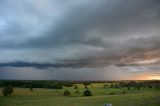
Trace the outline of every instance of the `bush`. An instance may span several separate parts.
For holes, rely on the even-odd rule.
[[[147,86],[150,88],[152,88],[152,85]]]
[[[75,84],[74,89],[78,89],[78,86],[76,85]]]
[[[115,88],[120,88],[118,84],[115,84]]]
[[[14,91],[13,87],[10,85],[6,87],[3,89],[3,95],[6,96],[11,95]]]
[[[70,94],[71,93],[67,90],[65,90],[63,94],[65,96],[69,96]]]
[[[76,90],[75,92],[76,94],[80,94],[79,90]]]
[[[137,90],[140,90],[141,88],[141,86],[137,86]]]
[[[83,93],[84,93],[84,96],[92,96],[92,94],[90,90],[86,89]]]
[[[85,89],[88,89],[88,87],[89,86],[85,85]]]
[[[113,95],[116,94],[112,92],[110,93],[109,94],[109,95]]]
[[[33,89],[34,88],[30,87],[30,91],[33,91]]]
[[[129,91],[131,88],[130,86],[127,87]]]
[[[114,88],[114,84],[111,83],[110,88]]]
[[[126,91],[123,91],[123,94],[126,94]]]

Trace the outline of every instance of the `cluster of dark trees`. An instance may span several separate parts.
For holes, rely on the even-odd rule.
[[[4,88],[3,89],[3,95],[6,96],[11,95],[14,91],[13,87],[10,85]]]
[[[77,89],[76,92],[77,94],[81,94],[80,93],[78,90],[78,86],[75,84],[79,83],[83,83],[85,87],[85,89],[83,93],[84,96],[92,96],[92,92],[88,89],[88,85],[91,85],[91,83],[100,83],[102,82],[98,82],[84,81],[79,82],[75,81],[48,81],[44,80],[40,81],[32,80],[33,81],[23,80],[0,80],[0,87],[3,87],[3,92],[4,96],[7,96],[12,94],[14,90],[12,89],[15,87],[26,88],[30,88],[30,91],[33,91],[33,88],[42,88],[59,89],[63,89],[63,86],[70,87],[74,87],[72,88]],[[107,84],[104,84],[104,88],[120,88],[127,87],[128,89],[129,90],[135,88],[138,90],[140,90],[142,88],[151,88],[160,89],[160,80],[152,80],[148,81],[107,81],[101,83],[105,83]],[[69,96],[70,94],[71,93],[67,90],[65,90],[63,95],[65,96]],[[125,92],[127,91],[123,91],[123,94],[127,93]],[[113,93],[109,94],[111,95],[115,94]]]
[[[131,81],[126,84],[122,83],[124,84],[121,83],[121,85],[126,86],[124,87],[128,87],[128,89],[132,87],[135,88],[137,88],[139,90],[142,88],[151,88],[160,89],[160,81],[158,80],[152,80],[148,81]]]
[[[119,88],[126,87],[131,88],[131,87],[139,89],[143,87],[148,88],[146,87],[151,88],[160,88],[160,80],[141,81],[96,81],[98,82],[94,81],[93,82],[91,81],[48,81],[44,80],[40,81],[32,80],[33,81],[25,80],[0,80],[0,87],[5,87],[9,85],[12,85],[13,87],[28,88],[46,88],[59,89],[63,89],[63,86],[70,87],[74,87],[76,89],[79,87],[74,85],[80,83],[83,83],[84,84],[86,89],[87,89],[87,85],[90,85],[92,83],[107,83],[105,84],[104,84],[104,88]]]
[[[0,87],[5,87],[9,85],[13,86],[13,87],[28,88],[46,88],[59,89],[63,89],[63,86],[66,84],[62,85],[64,84],[56,81],[19,81],[13,80],[15,81],[11,80],[3,80],[1,81],[0,82]]]
[[[126,81],[112,82],[109,84],[105,83],[107,84],[104,84],[104,88],[122,88],[127,87],[129,91],[131,88],[135,88],[139,90],[142,88],[151,88],[160,89],[160,81],[158,80],[151,80],[149,81]]]

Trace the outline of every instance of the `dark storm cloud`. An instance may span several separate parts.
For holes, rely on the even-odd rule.
[[[121,52],[142,50],[148,49],[159,48],[159,32],[158,28],[160,27],[159,20],[160,22],[160,4],[158,0],[148,1],[150,0],[146,0],[138,1],[140,0],[132,1],[125,0],[119,1],[104,0],[102,1],[82,2],[73,3],[73,1],[69,1],[70,5],[64,5],[64,8],[67,8],[67,11],[64,10],[62,11],[63,15],[59,20],[54,21],[54,15],[59,12],[54,11],[47,14],[41,13],[40,15],[38,9],[42,7],[35,8],[31,4],[35,2],[21,2],[25,7],[25,8],[18,6],[24,10],[19,13],[26,12],[24,16],[29,16],[29,17],[24,20],[20,21],[16,21],[10,25],[10,28],[7,28],[7,31],[3,30],[2,32],[9,35],[16,35],[20,34],[23,37],[19,36],[15,39],[12,37],[8,36],[9,39],[13,39],[13,43],[8,41],[6,36],[6,41],[0,44],[1,48],[5,48],[22,49],[26,48],[29,49],[37,49],[41,48],[42,50],[46,50],[46,48],[55,49],[62,47],[69,49],[73,49],[81,47],[80,49],[83,49],[85,45],[91,48],[96,48],[92,51],[91,55],[95,56],[99,50],[98,48],[102,48],[101,54],[109,54],[108,52],[116,51]],[[35,23],[33,29],[30,29],[32,20],[28,18],[38,18],[40,23]],[[48,19],[45,17],[50,17],[49,20],[51,24],[43,27],[43,23],[47,23],[45,19]],[[91,51],[86,51],[81,57],[88,57],[87,53]],[[39,36],[31,32],[35,30],[39,31]],[[42,25],[43,31],[36,30]],[[26,24],[25,20],[28,23],[28,19],[30,23]],[[55,2],[48,1],[52,4]],[[49,9],[41,9],[46,11]],[[27,37],[30,35],[32,37]],[[26,5],[23,3],[27,3]]]
[[[125,0],[119,1],[110,1],[112,0],[105,1],[104,0],[100,2],[94,1],[91,2],[93,3],[87,2],[84,6],[83,2],[79,5],[77,4],[70,7],[69,12],[64,13],[65,17],[64,17],[59,21],[56,23],[56,27],[49,26],[47,28],[43,33],[40,33],[40,35],[43,34],[44,36],[33,39],[26,44],[18,45],[17,46],[41,47],[46,46],[50,46],[50,47],[68,44],[74,44],[81,43],[86,45],[101,46],[107,46],[107,45],[103,39],[103,38],[108,39],[112,41],[111,37],[112,38],[119,37],[120,39],[127,36],[136,36],[132,34],[133,33],[138,32],[141,34],[145,33],[149,28],[153,29],[158,27],[160,23],[158,23],[160,14],[159,13],[160,9],[159,7],[160,3],[156,0],[148,1],[150,0],[140,1],[129,1]],[[26,11],[32,14],[33,9],[27,9]],[[55,21],[50,20],[51,23]],[[19,28],[16,29],[19,31]],[[149,36],[147,35],[143,35],[144,36]],[[146,25],[148,25],[148,29]],[[95,30],[95,34],[94,36],[94,32]],[[137,35],[137,36],[141,36],[141,35]],[[42,17],[41,14],[40,17]],[[152,24],[154,25],[149,25]],[[14,28],[16,27],[11,27]],[[10,45],[13,46],[15,45]]]
[[[159,49],[160,45],[160,0],[106,0],[96,1],[98,0],[77,1],[71,0],[63,2],[56,0],[16,0],[13,2],[9,0],[0,0],[0,53],[1,51],[0,60],[0,67],[7,67],[9,66],[18,68],[22,67],[26,67],[44,68],[48,69],[48,67],[57,68],[67,68],[76,68],[80,71],[83,71],[78,68],[93,68],[108,67],[112,65],[121,69],[122,70],[130,69],[141,70],[143,66],[150,64],[159,64],[160,58],[160,53]],[[146,68],[151,70],[157,65],[151,68]]]
[[[8,62],[6,63],[0,63],[0,67],[32,67],[40,69],[47,69],[52,67],[55,68],[64,68],[62,67],[66,68],[69,67],[70,68],[74,68],[87,67],[88,65],[88,63],[78,63],[80,64],[71,62],[69,63],[70,62],[63,63],[65,62],[61,63],[51,63],[53,64],[49,63],[37,63],[23,62]]]

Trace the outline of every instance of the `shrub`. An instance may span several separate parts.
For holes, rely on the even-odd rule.
[[[123,94],[126,94],[126,91],[123,91]]]
[[[110,88],[114,88],[115,87],[114,84],[111,83]]]
[[[88,87],[89,86],[85,85],[85,89],[88,89]]]
[[[86,89],[83,93],[84,93],[84,96],[92,96],[92,94],[90,90]]]
[[[14,91],[13,87],[10,85],[6,87],[3,89],[3,95],[6,96],[11,95]]]
[[[110,93],[109,94],[109,95],[113,95],[116,94],[112,92]]]
[[[152,88],[152,85],[147,86],[150,88]]]
[[[75,92],[76,94],[80,94],[79,90],[76,90]]]
[[[115,88],[120,88],[118,84],[115,84]]]
[[[63,94],[65,96],[69,96],[70,94],[71,93],[67,90],[65,90]]]
[[[33,89],[34,88],[30,87],[30,91],[33,91]]]
[[[141,86],[137,86],[137,90],[140,90],[141,88]]]
[[[130,88],[132,87],[128,86],[128,90],[132,89]]]
[[[78,86],[76,85],[75,84],[74,89],[78,89]]]

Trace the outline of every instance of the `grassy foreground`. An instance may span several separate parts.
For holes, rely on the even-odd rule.
[[[106,103],[110,103],[114,106],[160,106],[160,91],[158,90],[152,89],[148,89],[144,88],[140,90],[133,89],[131,90],[127,90],[126,88],[116,89],[111,88],[105,89],[101,87],[97,88],[89,88],[92,92],[93,96],[89,97],[83,97],[82,95],[84,88],[79,88],[80,94],[76,94],[75,91],[75,89],[71,88],[68,87],[61,90],[45,89],[34,89],[34,91],[31,91],[27,88],[16,88],[15,87],[14,92],[11,96],[5,97],[4,98],[1,92],[0,93],[0,106],[103,106],[105,102]],[[71,92],[71,96],[67,97],[63,96],[63,92],[66,88],[68,90]],[[114,95],[110,95],[108,94],[112,92],[116,93]],[[126,94],[121,93],[125,90],[126,92]],[[0,88],[0,91],[2,91],[2,88]]]

